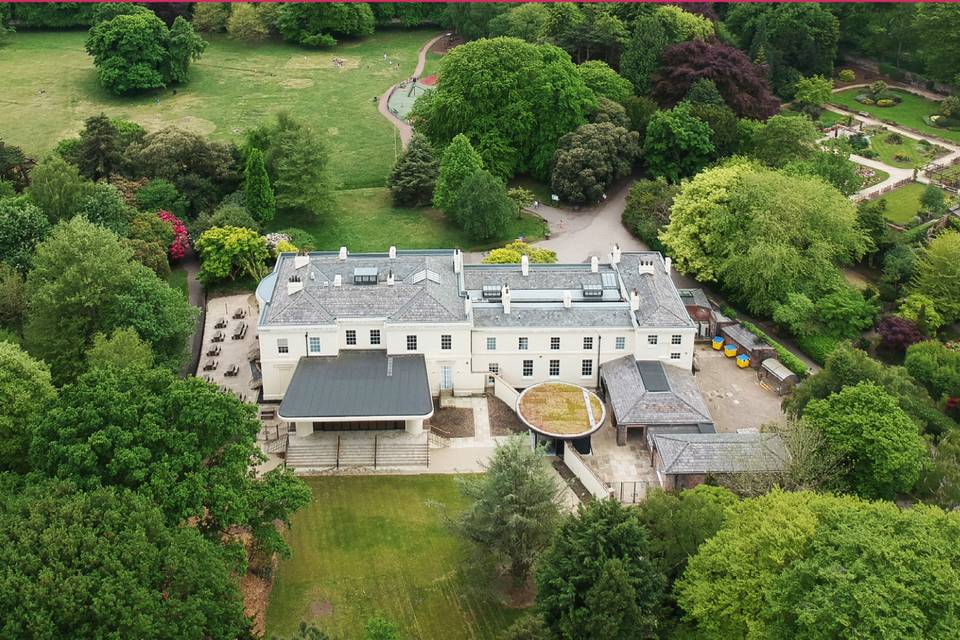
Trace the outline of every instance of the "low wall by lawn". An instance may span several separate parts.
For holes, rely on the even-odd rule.
[[[564,463],[594,497],[601,500],[611,497],[611,490],[586,463],[580,453],[576,451],[574,447],[568,444],[563,450],[563,459]]]

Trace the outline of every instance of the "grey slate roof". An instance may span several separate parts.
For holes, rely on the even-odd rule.
[[[636,315],[640,326],[659,327],[694,327],[693,322],[690,318],[670,276],[666,271],[662,255],[658,252],[624,252],[618,268],[627,292],[637,289],[640,299],[640,308]],[[638,268],[641,260],[654,261],[654,274],[640,274]]]
[[[653,437],[654,445],[660,456],[662,472],[666,474],[694,474],[781,471],[789,460],[789,455],[779,435],[768,433],[726,433],[698,434],[658,434]]]
[[[584,284],[603,285],[603,273],[615,276],[617,272],[607,264],[600,264],[597,273],[591,272],[589,263],[581,264],[530,264],[529,275],[523,276],[519,264],[501,265],[491,265],[477,264],[465,265],[464,274],[464,285],[467,290],[481,290],[483,285],[495,285],[500,286],[507,284],[511,289],[518,292],[526,289],[555,290],[580,290]]]
[[[341,261],[336,253],[312,253],[306,266],[295,270],[293,254],[282,254],[275,269],[276,278],[268,303],[261,316],[261,323],[268,325],[305,325],[332,324],[337,318],[386,318],[386,322],[443,323],[465,321],[464,303],[460,295],[459,276],[453,271],[453,255],[452,251],[399,251],[396,258],[391,259],[385,254],[358,254]],[[354,284],[354,271],[367,272],[377,269],[379,280],[377,284]],[[299,276],[303,286],[303,291],[288,294],[287,284],[291,276]],[[416,279],[416,274],[429,270],[439,276],[439,283],[430,278]],[[387,275],[393,271],[395,285],[386,285]],[[342,286],[333,286],[337,275],[341,276]]]
[[[588,303],[576,303],[569,308],[564,308],[562,304],[529,304],[512,302],[510,314],[504,314],[500,304],[474,305],[473,309],[474,325],[478,327],[615,327],[633,328],[629,307],[625,305],[614,307],[602,304],[592,306]]]
[[[338,356],[304,357],[300,359],[277,414],[286,420],[324,417],[333,418],[395,416],[427,416],[434,410],[423,355],[388,356],[383,350],[341,350]]]
[[[652,425],[685,425],[712,424],[713,420],[691,373],[677,367],[663,365],[657,361],[645,361],[647,366],[660,366],[669,384],[669,391],[657,392],[646,389],[637,362],[631,354],[600,364],[600,375],[606,386],[609,402],[619,424]]]
[[[695,306],[709,309],[711,306],[703,290],[699,288],[695,288],[691,289],[677,289],[682,302],[685,306]]]
[[[725,326],[722,328],[721,332],[733,340],[743,348],[751,351],[761,349],[771,349],[771,346],[739,324]]]

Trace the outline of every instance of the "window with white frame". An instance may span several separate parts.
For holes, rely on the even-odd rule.
[[[289,344],[287,338],[277,338],[277,352],[281,354],[285,354],[289,353]]]
[[[550,340],[550,349],[553,350],[560,350],[560,337],[551,337]]]
[[[528,378],[533,376],[533,360],[522,360],[522,373],[523,377]]]
[[[593,337],[584,337],[583,340],[583,349],[586,350],[592,350],[593,346]]]
[[[495,337],[487,337],[486,340],[486,350],[491,351],[496,350],[496,342],[497,342]]]
[[[488,363],[488,372],[495,374],[499,374],[499,364],[495,362],[491,362],[493,363]]]
[[[519,337],[518,342],[518,350],[528,350],[529,343],[527,337]]]
[[[624,350],[626,347],[626,338],[622,336],[615,337],[615,346],[616,350]]]
[[[556,359],[549,360],[549,377],[559,377],[560,373],[560,360]]]
[[[357,344],[356,330],[346,330],[346,344],[352,346]]]
[[[408,351],[413,351],[417,350],[417,335],[406,335],[406,347]]]
[[[452,335],[448,334],[442,334],[441,337],[441,350],[452,350]]]
[[[658,336],[656,335],[648,335],[648,344],[651,345],[657,345],[658,343]]]
[[[308,339],[308,350],[310,354],[319,354],[321,351],[321,341],[319,337],[311,336]]]
[[[371,345],[380,345],[381,341],[381,335],[379,329],[370,329],[369,340]]]
[[[592,359],[583,359],[581,366],[581,375],[584,377],[591,377],[593,372],[593,363]]]
[[[682,336],[683,335],[675,334],[671,336],[671,344],[674,345],[678,345],[682,344]]]
[[[673,360],[678,360],[681,358],[681,354],[677,352],[674,352],[670,354],[670,359]]]

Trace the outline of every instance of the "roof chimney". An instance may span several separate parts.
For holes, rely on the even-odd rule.
[[[454,272],[458,274],[462,271],[463,267],[463,256],[462,252],[458,249],[454,249]]]
[[[521,272],[523,276],[529,276],[529,257],[526,255],[521,255]]]
[[[394,275],[391,268],[388,272],[386,280],[386,284],[389,286],[393,286],[395,282],[394,277]]]
[[[620,248],[618,243],[615,244],[611,253],[611,263],[615,265],[620,263],[621,259],[622,252]]]
[[[346,260],[348,254],[347,247],[343,246],[341,246],[339,250],[339,259],[342,260]]]
[[[300,292],[303,288],[303,284],[299,276],[294,275],[289,278],[287,285],[287,291],[289,297],[296,293]]]
[[[672,261],[670,257],[665,257],[664,259],[665,273],[669,275],[671,273],[672,265]]]
[[[630,305],[631,311],[639,311],[640,304],[639,299],[638,291],[635,289],[633,289],[630,294]]]
[[[309,264],[310,259],[308,255],[301,255],[299,254],[294,257],[294,268],[299,269]]]
[[[650,260],[640,259],[638,263],[638,273],[641,275],[654,273],[654,263]]]
[[[395,259],[396,257],[396,247],[394,246],[390,246],[389,248],[388,255],[390,259]]]
[[[563,291],[563,306],[566,308],[571,308],[572,304],[572,293],[568,290]]]
[[[340,274],[336,274],[334,278],[333,285],[335,287],[340,287],[342,284],[342,277]]]
[[[599,261],[597,256],[592,256],[591,259],[591,272],[596,273],[598,272],[599,265]]]
[[[466,296],[464,300],[464,309],[465,315],[469,317],[472,312],[472,301],[470,297]]]
[[[511,310],[511,302],[509,286],[505,284],[501,291],[501,298],[503,309],[505,314],[510,314]]]

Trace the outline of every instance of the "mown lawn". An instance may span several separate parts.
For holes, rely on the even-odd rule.
[[[901,91],[896,91],[902,101],[897,105],[890,107],[879,107],[875,105],[864,105],[858,102],[854,98],[866,90],[863,88],[854,88],[838,92],[833,94],[831,101],[844,106],[856,112],[865,112],[876,118],[895,121],[902,125],[955,142],[960,143],[960,132],[931,126],[926,123],[923,118],[937,112],[937,103],[919,96]]]
[[[351,252],[386,251],[391,245],[403,249],[444,248],[458,247],[467,250],[477,250],[495,247],[522,236],[530,240],[542,238],[545,230],[543,221],[538,217],[526,215],[519,219],[514,218],[503,237],[490,242],[478,242],[467,237],[462,230],[447,220],[441,212],[431,209],[394,208],[387,188],[371,188],[335,192],[331,213],[315,216],[286,212],[280,213],[270,226],[272,231],[296,226],[312,234],[318,243],[316,250],[334,250],[346,245]]]
[[[336,477],[305,478],[313,493],[313,502],[296,514],[287,538],[294,555],[279,564],[266,618],[267,635],[291,636],[303,618],[337,638],[360,638],[366,620],[377,613],[398,625],[405,640],[467,640],[496,638],[522,611],[506,608],[493,595],[489,573],[470,547],[444,527],[436,510],[428,502],[438,502],[454,512],[466,505],[452,476],[418,476]]]
[[[920,207],[920,199],[927,185],[912,182],[882,196],[886,201],[885,217],[892,222],[899,224],[905,224],[918,214]]]
[[[891,166],[905,168],[922,167],[932,162],[935,158],[946,154],[947,150],[941,147],[933,147],[921,145],[918,141],[901,135],[899,143],[889,141],[891,137],[897,135],[890,132],[879,132],[870,136],[870,148],[878,153],[877,160]],[[896,156],[907,157],[902,159]]]
[[[381,187],[400,147],[394,127],[379,114],[372,100],[396,82],[413,74],[419,49],[435,32],[427,30],[388,30],[358,41],[344,41],[334,49],[323,51],[306,49],[275,41],[258,44],[240,43],[215,35],[200,60],[192,65],[189,83],[176,88],[176,96],[170,90],[129,97],[114,97],[99,87],[91,59],[83,49],[86,31],[15,33],[0,53],[0,74],[3,90],[0,94],[0,137],[32,154],[42,155],[53,149],[58,140],[76,135],[85,119],[102,111],[110,116],[131,119],[151,130],[174,124],[223,141],[240,139],[244,130],[260,123],[282,109],[308,121],[326,137],[331,153],[330,168],[339,188]],[[345,59],[342,69],[332,67],[333,57]],[[388,66],[383,57],[384,53],[401,66]]]

